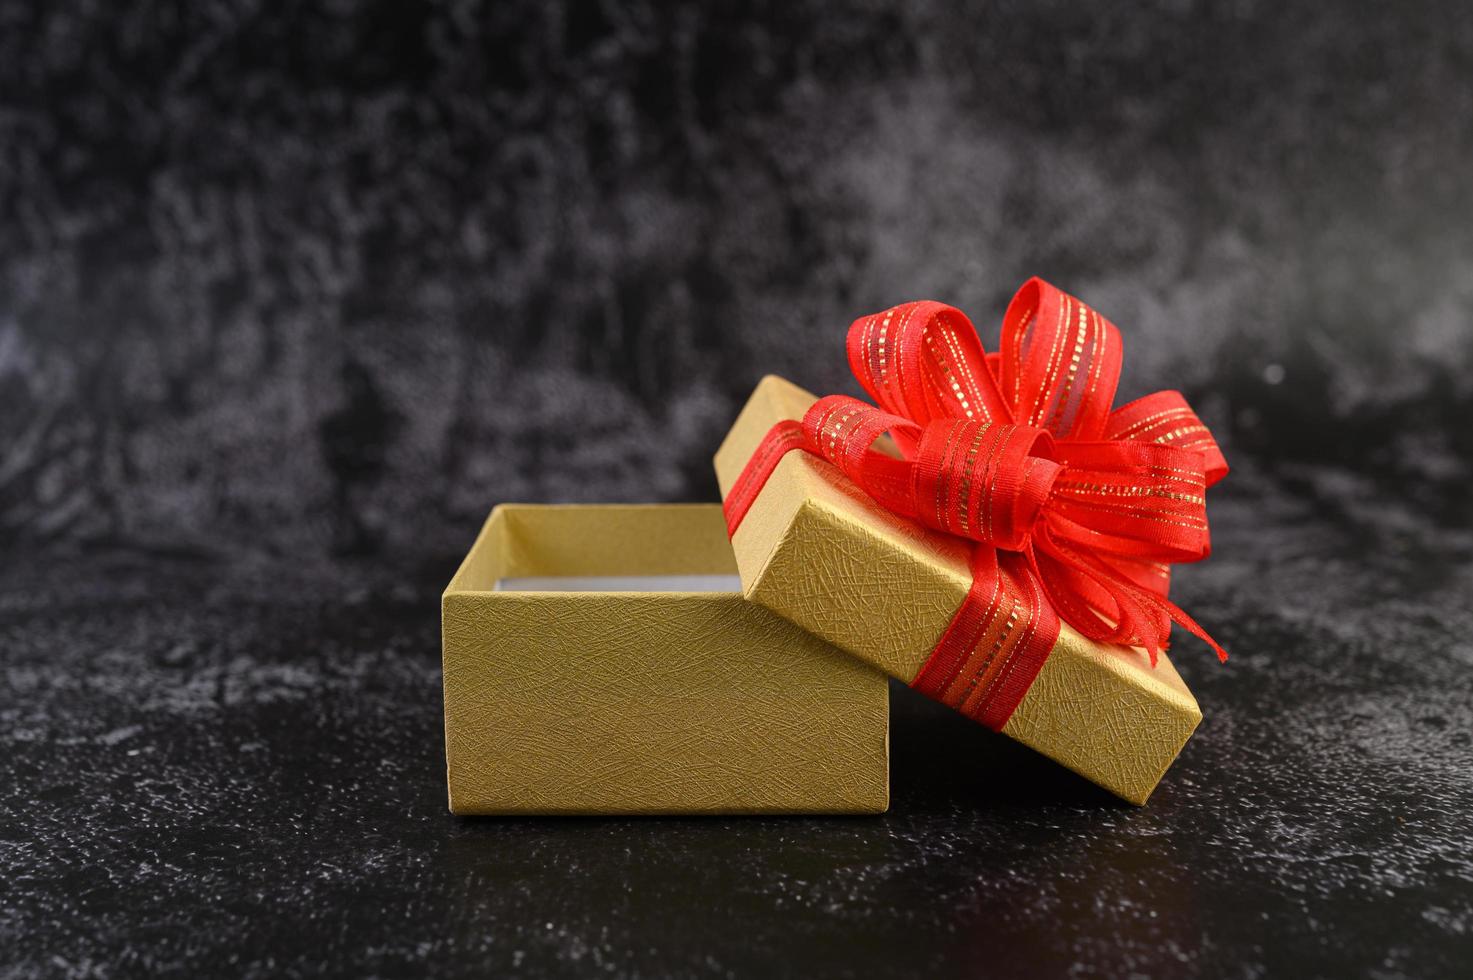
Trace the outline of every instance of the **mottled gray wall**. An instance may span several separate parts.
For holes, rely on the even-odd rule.
[[[908,298],[942,298],[971,312],[990,342],[1010,291],[1038,273],[1101,307],[1127,334],[1127,390],[1183,386],[1218,428],[1246,477],[1347,501],[1372,490],[1404,499],[1411,512],[1467,513],[1473,451],[1473,12],[1465,3],[1329,7],[1323,4],[873,4],[839,14],[820,2],[760,4],[744,14],[646,3],[359,4],[0,2],[0,546],[12,550],[118,543],[177,551],[321,555],[340,550],[453,555],[494,501],[711,498],[710,453],[749,386],[770,370],[828,391],[847,387],[841,337],[852,317]]]

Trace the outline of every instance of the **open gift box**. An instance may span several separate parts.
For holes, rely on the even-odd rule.
[[[567,506],[501,505],[494,510],[442,598],[445,728],[450,810],[460,814],[681,813],[879,813],[888,807],[888,683],[884,675],[741,595],[733,553],[719,505]]]

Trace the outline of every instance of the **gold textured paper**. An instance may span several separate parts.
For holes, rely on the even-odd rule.
[[[568,506],[504,505],[495,509],[442,598],[445,728],[450,810],[462,814],[645,813],[879,813],[888,807],[888,683],[884,675],[735,593],[493,592],[499,579],[536,576],[736,574],[736,566],[718,505]]]
[[[898,517],[872,501],[826,462],[806,453],[793,451],[783,458],[741,524],[732,542],[747,597],[904,682],[912,682],[971,586],[967,543]],[[1165,655],[1154,669],[1143,651],[1093,643],[1065,624],[1057,644],[1002,731],[1129,801],[1143,804],[1201,720],[1200,708]],[[816,397],[779,377],[764,377],[714,458],[722,495],[726,495],[760,440],[777,420],[800,419]]]

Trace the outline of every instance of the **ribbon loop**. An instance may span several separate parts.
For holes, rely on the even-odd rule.
[[[936,419],[966,418],[987,422],[1014,422],[1007,402],[989,365],[974,325],[960,310],[932,300],[903,304],[852,322],[845,345],[852,372],[879,406],[923,426]],[[897,443],[907,454],[915,447],[911,437],[897,436]]]
[[[1009,399],[1015,422],[1045,428],[1061,439],[1098,439],[1103,435],[1118,382],[1124,349],[1117,328],[1088,305],[1035,277],[1021,287],[1009,305],[1004,319],[1000,355],[1000,387]]]
[[[1132,443],[1164,445],[1190,451],[1200,456],[1206,486],[1212,486],[1228,473],[1228,465],[1213,436],[1178,391],[1161,391],[1136,400],[1113,411],[1109,417],[1104,438],[1113,442],[1123,441]]]
[[[877,440],[888,432],[896,436],[914,436],[920,427],[908,419],[881,411],[865,403],[846,396],[828,396],[815,403],[806,414],[802,424],[804,433],[813,451],[835,465],[875,500],[891,510],[909,516],[915,516],[910,484],[910,464],[873,449]]]

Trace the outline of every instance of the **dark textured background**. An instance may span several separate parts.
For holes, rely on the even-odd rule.
[[[0,3],[0,975],[345,972],[944,973],[1466,976],[1473,954],[1473,21],[1466,4],[978,4],[832,5],[800,2],[705,10],[636,3]],[[710,453],[756,378],[776,371],[819,391],[848,390],[841,336],[852,317],[910,298],[942,298],[972,313],[990,344],[1008,295],[1029,274],[1040,274],[1104,310],[1126,335],[1125,395],[1181,386],[1216,429],[1236,469],[1212,507],[1217,556],[1181,575],[1178,598],[1235,652],[1225,669],[1184,643],[1177,657],[1208,718],[1150,807],[1124,810],[1048,765],[897,691],[893,814],[876,821],[455,821],[443,813],[435,598],[491,505],[502,500],[711,500]]]

